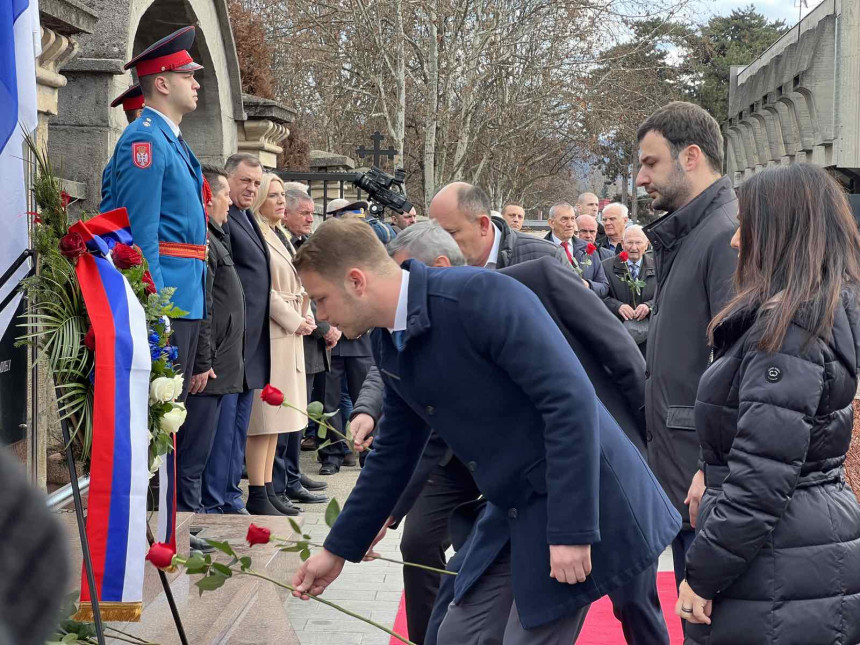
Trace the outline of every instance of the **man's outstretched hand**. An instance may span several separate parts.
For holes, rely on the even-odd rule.
[[[550,576],[560,582],[570,584],[584,583],[591,570],[590,545],[550,545],[550,559],[551,569]]]
[[[292,585],[296,590],[292,595],[307,601],[310,595],[319,595],[339,576],[344,566],[344,559],[324,549],[319,553],[314,555],[304,562],[294,576]]]

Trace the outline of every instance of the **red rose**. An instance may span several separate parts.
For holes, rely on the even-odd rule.
[[[160,569],[165,569],[171,567],[175,552],[173,548],[166,544],[156,542],[151,546],[145,559],[149,561],[155,566]]]
[[[260,394],[261,400],[270,405],[275,406],[281,406],[284,401],[284,394],[278,389],[269,384],[264,387]]]
[[[115,246],[112,252],[112,257],[116,268],[121,269],[128,269],[141,265],[143,259],[139,251],[133,247],[120,243]]]
[[[63,256],[76,263],[77,259],[87,251],[85,243],[82,236],[76,232],[71,232],[64,236],[59,243],[59,250]]]
[[[84,340],[84,344],[91,352],[95,352],[95,337],[93,328],[90,326],[85,336]]]
[[[65,210],[69,204],[72,200],[71,196],[65,191],[61,191],[61,207]]]
[[[149,271],[148,270],[143,273],[142,280],[145,286],[145,292],[148,294],[153,294],[157,293],[156,287]]]
[[[629,256],[627,252],[626,251],[622,251],[619,255],[619,259],[623,262],[627,262],[629,258]]]
[[[593,243],[589,242],[586,248],[586,252],[588,255],[592,255],[597,249],[597,248]]]
[[[268,544],[270,541],[271,531],[266,528],[250,524],[246,537],[246,540],[250,546],[257,544]]]

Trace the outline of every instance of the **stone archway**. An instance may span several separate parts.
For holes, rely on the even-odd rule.
[[[244,119],[236,53],[223,0],[146,0],[134,3],[129,28],[128,59],[136,55],[154,42],[185,25],[194,25],[197,29],[195,41],[190,53],[205,69],[197,73],[200,84],[197,110],[185,116],[181,125],[184,137],[202,162],[221,164],[237,147],[235,122]]]

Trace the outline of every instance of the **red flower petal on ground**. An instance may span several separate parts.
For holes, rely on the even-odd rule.
[[[154,543],[151,547],[145,559],[150,562],[159,569],[164,569],[172,566],[172,562],[175,552],[173,548],[166,544],[162,543]]]
[[[626,251],[622,251],[619,255],[619,259],[623,262],[627,262],[629,258],[629,256],[627,252]]]
[[[257,544],[267,544],[270,542],[271,532],[269,529],[252,524],[250,524],[246,537],[246,540],[250,546]]]
[[[597,248],[593,243],[589,242],[586,248],[586,252],[588,255],[592,255],[597,249]]]
[[[284,394],[278,389],[269,384],[267,384],[261,392],[260,396],[262,401],[273,406],[281,406],[284,401]]]

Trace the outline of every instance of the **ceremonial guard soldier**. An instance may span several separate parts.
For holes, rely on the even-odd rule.
[[[206,316],[204,293],[207,227],[202,198],[203,180],[200,164],[183,139],[179,127],[182,117],[196,108],[198,85],[193,73],[203,67],[194,62],[188,51],[194,41],[195,29],[190,26],[179,30],[155,43],[125,65],[126,69],[135,68],[146,107],[139,118],[129,125],[120,138],[103,178],[101,211],[122,207],[127,209],[134,241],[141,249],[157,289],[174,288],[172,303],[184,312],[183,317],[171,320],[173,335],[171,341],[179,351],[179,361],[185,380],[183,401],[189,384],[199,330],[199,321]]]
[[[112,101],[110,107],[114,108],[121,105],[125,113],[129,123],[134,122],[140,116],[145,103],[142,90],[139,84],[134,84]]]

